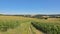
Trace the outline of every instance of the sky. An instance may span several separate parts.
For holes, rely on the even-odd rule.
[[[0,13],[3,14],[60,14],[60,0],[0,0]]]

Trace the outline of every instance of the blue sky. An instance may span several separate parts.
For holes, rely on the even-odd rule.
[[[0,13],[9,14],[60,14],[60,0],[0,0]]]

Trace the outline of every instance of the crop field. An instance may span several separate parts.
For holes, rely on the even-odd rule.
[[[60,34],[60,18],[53,18],[43,19],[31,18],[18,16],[0,16],[0,34]]]
[[[38,22],[32,22],[32,25],[37,29],[47,34],[60,34],[60,18],[48,18],[50,19],[40,21]]]
[[[31,25],[31,20],[32,18],[21,17],[15,16],[0,16],[0,34],[38,34],[36,33],[41,34],[43,33],[39,31],[36,29],[36,28]]]

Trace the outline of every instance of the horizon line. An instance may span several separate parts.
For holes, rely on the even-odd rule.
[[[0,14],[7,15],[35,15],[40,14],[38,13],[33,13],[35,14],[27,13],[8,13],[10,14],[6,13],[0,13]],[[48,14],[40,13],[42,15],[53,15],[60,14],[60,13],[52,14]]]

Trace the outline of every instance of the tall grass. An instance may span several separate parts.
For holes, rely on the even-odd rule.
[[[17,21],[11,20],[3,20],[5,21],[1,20],[0,21],[0,31],[7,31],[7,29],[12,29],[18,26],[19,25],[19,21],[15,20]]]
[[[18,18],[14,16],[15,17],[9,16],[0,16],[0,31],[7,31],[9,29],[13,29],[17,27],[20,23],[20,20],[16,19]]]

